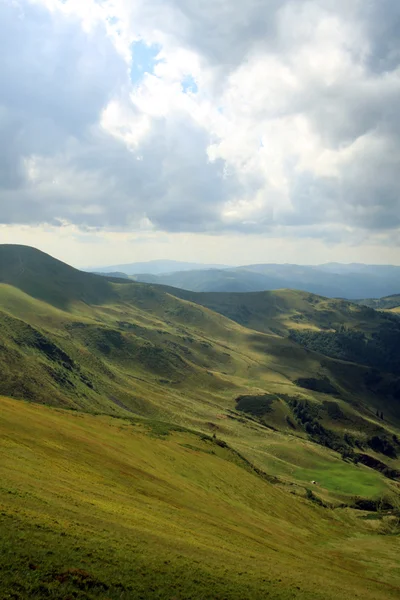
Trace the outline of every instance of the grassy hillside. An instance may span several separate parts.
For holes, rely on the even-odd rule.
[[[201,428],[212,427],[204,423],[215,423],[215,415],[225,415],[227,410],[236,411],[236,398],[241,394],[259,395],[267,392],[275,398],[267,420],[277,429],[291,429],[286,419],[294,417],[291,398],[321,403],[334,397],[356,407],[367,432],[397,423],[398,406],[377,393],[366,380],[366,366],[344,365],[303,348],[288,338],[289,331],[329,331],[345,326],[370,334],[381,329],[385,316],[374,310],[343,301],[331,300],[301,292],[283,291],[254,294],[198,294],[118,280],[107,280],[79,272],[32,249],[15,247],[15,257],[3,271],[3,282],[0,286],[0,319],[2,328],[0,360],[3,376],[0,382],[0,393],[63,407],[120,414],[131,413],[162,418]],[[48,301],[38,300],[25,292],[24,274],[19,271],[19,253],[24,252],[28,278]],[[369,424],[377,409],[384,410],[388,423]],[[53,304],[56,289],[61,296],[68,281],[64,307]],[[305,386],[302,382],[314,379],[318,382],[328,380],[333,391],[325,391],[321,383]],[[86,289],[98,299],[92,305],[82,299],[82,292]],[[298,433],[304,432],[304,422]],[[10,247],[4,249],[12,256]]]
[[[92,276],[80,273],[64,264],[58,272],[59,262],[25,247],[32,277],[44,296],[54,300],[53,289],[63,292],[65,280],[69,282],[68,301],[63,309],[26,294],[16,259],[11,263],[7,283],[0,284],[1,366],[0,394],[67,408],[121,415],[131,414],[153,417],[210,432],[217,431],[248,453],[253,453],[247,441],[250,436],[257,445],[267,426],[302,439],[315,429],[312,439],[337,451],[352,450],[352,445],[343,438],[345,433],[371,452],[367,441],[375,436],[390,437],[399,422],[400,408],[385,391],[386,379],[377,386],[369,384],[367,367],[340,363],[309,351],[287,338],[289,330],[328,329],[346,324],[368,332],[378,328],[383,317],[371,309],[340,301],[334,301],[300,292],[283,291],[258,294],[195,294],[174,290],[181,298],[172,295],[170,289],[94,277],[95,286],[107,286],[104,300],[98,292],[96,304],[89,304],[81,299],[81,289],[91,288]],[[254,415],[238,410],[237,398],[245,393],[256,398],[265,393],[273,400],[265,415]],[[338,421],[342,429],[339,435],[329,433],[339,425],[324,408],[324,402],[344,403],[344,419]],[[260,466],[275,464],[275,457],[263,452],[255,458]],[[307,414],[302,421],[294,412],[293,398],[299,400]],[[324,419],[329,429],[327,434],[318,430],[315,419]],[[396,469],[397,461],[383,457],[388,469]],[[384,410],[384,423],[375,413]],[[262,330],[256,333],[242,325]],[[89,278],[82,285],[80,276]],[[201,305],[207,303],[212,310]]]
[[[153,422],[136,423],[125,420],[71,413],[1,398],[0,443],[2,458],[0,465],[0,571],[0,595],[5,598],[98,598],[107,599],[150,598],[305,599],[326,600],[340,598],[386,599],[397,598],[400,592],[399,572],[396,568],[398,546],[396,536],[381,534],[395,531],[396,523],[390,515],[371,521],[362,518],[364,513],[347,509],[329,510],[301,496],[295,496],[259,476],[236,455],[213,441],[185,431],[169,431]]]
[[[113,291],[107,280],[99,276],[81,272],[50,256],[38,250],[25,246],[2,244],[0,248],[0,283],[5,283],[13,286],[36,298],[58,307],[65,308],[73,301],[79,301],[90,304],[95,304],[109,300],[113,297]]]
[[[357,302],[362,305],[368,306],[375,309],[384,310],[388,310],[399,309],[400,305],[400,295],[398,294],[385,297],[376,299],[368,299],[358,300]]]
[[[0,255],[10,257],[0,284],[0,383],[2,463],[0,499],[5,530],[12,532],[3,541],[2,557],[8,589],[19,597],[77,597],[131,598],[266,597],[337,598],[344,564],[348,574],[348,597],[365,596],[366,561],[370,560],[371,598],[390,598],[399,581],[382,567],[385,555],[390,564],[395,537],[377,536],[375,531],[395,533],[400,474],[400,404],[392,393],[393,375],[376,372],[367,366],[324,356],[289,339],[290,331],[328,333],[339,327],[354,328],[371,337],[382,329],[386,316],[370,308],[287,290],[260,294],[199,294],[81,273],[32,249],[0,248]],[[373,512],[374,520],[362,520],[360,510],[328,507],[359,506],[373,509],[392,506],[392,515]],[[333,559],[329,593],[322,596],[318,582]],[[310,576],[305,563],[321,560]],[[24,272],[20,271],[19,252],[24,253]],[[17,552],[17,563],[8,557]]]
[[[218,312],[248,328],[267,333],[286,334],[292,329],[330,330],[342,326],[355,327],[366,332],[372,332],[383,323],[384,319],[379,313],[365,306],[343,300],[326,298],[305,292],[292,290],[282,290],[248,293],[196,293],[170,288],[163,288],[176,296],[207,307],[214,311]]]

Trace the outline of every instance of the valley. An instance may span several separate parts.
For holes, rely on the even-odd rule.
[[[396,348],[398,316],[371,307],[292,290],[246,293],[200,293],[80,272],[34,249],[21,246],[0,246],[0,396],[1,462],[0,519],[2,530],[1,569],[7,574],[0,587],[3,597],[104,598],[342,598],[344,588],[348,598],[395,598],[400,592],[400,573],[397,560],[400,507],[400,398]],[[378,352],[393,362],[374,366]]]

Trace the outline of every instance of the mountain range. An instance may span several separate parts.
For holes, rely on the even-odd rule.
[[[104,273],[110,273],[119,272],[126,275],[145,274],[152,274],[157,275],[166,274],[179,271],[192,271],[208,269],[219,269],[230,268],[225,265],[217,264],[207,264],[170,260],[152,260],[154,261],[143,262],[139,262],[102,267],[87,268],[86,270],[90,272],[103,274]]]
[[[198,292],[253,292],[285,288],[296,289],[322,295],[333,298],[337,297],[350,299],[371,298],[378,298],[398,293],[400,289],[400,267],[387,265],[375,265],[330,263],[318,266],[282,264],[260,264],[237,267],[225,267],[166,261],[157,261],[146,263],[133,263],[129,265],[119,265],[98,270],[98,272],[109,275],[114,273],[120,277],[131,277],[137,281],[160,284]]]
[[[80,271],[27,246],[0,245],[0,571],[0,596],[24,598],[193,598],[331,600],[342,598],[388,599],[398,597],[400,580],[397,568],[400,509],[400,322],[396,298],[374,306],[325,297],[305,291],[286,289],[257,292],[198,292]]]

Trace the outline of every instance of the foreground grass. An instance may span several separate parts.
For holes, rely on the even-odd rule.
[[[0,431],[0,598],[82,598],[124,599],[137,598],[183,599],[212,598],[241,599],[245,598],[308,599],[362,598],[371,599],[397,598],[400,593],[400,576],[397,558],[398,538],[377,533],[368,520],[360,520],[353,511],[324,509],[288,493],[255,475],[229,450],[189,432],[150,427],[104,416],[85,415],[1,398]]]

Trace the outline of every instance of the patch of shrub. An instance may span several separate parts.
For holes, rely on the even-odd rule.
[[[286,416],[286,421],[290,428],[294,430],[296,430],[296,426],[294,422],[293,422],[289,416]]]
[[[332,385],[328,378],[324,378],[320,379],[310,377],[308,378],[301,378],[297,379],[294,383],[299,386],[313,391],[329,394],[338,394],[338,390]]]
[[[390,510],[394,508],[392,504],[385,498],[376,499],[378,500],[360,498],[362,497],[355,497],[353,503],[350,507],[360,510],[374,512]]]
[[[387,381],[378,386],[377,390],[376,388],[377,393],[382,394],[385,396],[392,397],[397,400],[400,400],[400,379],[392,379],[391,381]]]
[[[236,398],[236,409],[256,417],[262,417],[272,411],[272,403],[276,400],[276,396],[269,394],[264,394],[262,395],[242,395]]]
[[[319,410],[318,406],[294,397],[284,395],[282,397],[287,402],[298,422],[304,429],[313,441],[319,444],[341,453],[345,451],[352,452],[350,445],[346,443],[343,437],[329,429],[325,428],[319,421]]]
[[[382,375],[379,371],[375,369],[370,369],[372,370],[367,371],[364,376],[364,382],[367,387],[372,388],[373,388],[381,383],[382,379]]]
[[[400,370],[400,320],[397,316],[383,313],[380,316],[382,321],[379,330],[367,337],[363,332],[341,326],[335,331],[306,331],[290,330],[289,338],[308,349],[328,356],[342,360],[353,362],[372,367],[375,372],[368,375],[366,385],[376,385],[377,376],[375,371],[379,370],[396,373]]]
[[[306,498],[316,504],[323,507],[327,507],[327,506],[313,491],[308,488],[306,490]]]
[[[228,444],[223,440],[216,438],[214,438],[214,442],[220,447],[224,448],[228,448]]]
[[[396,479],[400,478],[400,472],[395,469],[390,468],[390,467],[381,461],[367,454],[363,453],[360,453],[355,455],[362,464],[380,472],[387,477],[391,479]]]
[[[370,448],[377,452],[385,455],[391,458],[396,458],[397,454],[395,449],[393,445],[384,437],[376,435],[368,440],[368,444]]]
[[[32,348],[37,350],[46,356],[46,358],[54,362],[59,362],[65,369],[72,370],[74,367],[74,361],[60,348],[46,336],[31,326],[25,323],[20,326],[20,332],[14,337],[15,341],[18,345]]]
[[[323,406],[326,411],[331,419],[336,420],[340,420],[342,421],[346,419],[346,418],[338,403],[331,401],[323,401]]]

